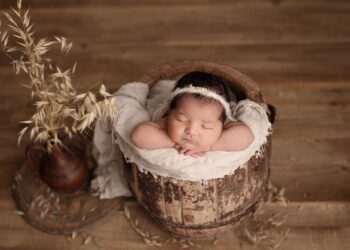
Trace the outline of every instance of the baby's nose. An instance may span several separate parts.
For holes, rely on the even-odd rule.
[[[196,127],[195,126],[191,124],[192,125],[189,125],[186,129],[186,133],[190,135],[195,135],[196,133]]]

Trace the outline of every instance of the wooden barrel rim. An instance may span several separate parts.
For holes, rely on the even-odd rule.
[[[175,75],[182,73],[185,73],[193,71],[201,71],[215,74],[220,76],[224,78],[233,84],[236,85],[244,91],[248,98],[256,102],[261,103],[265,103],[264,97],[258,86],[251,78],[232,67],[232,66],[225,64],[202,60],[189,60],[185,61],[181,61],[165,64],[151,70],[145,73],[138,81],[148,84],[152,86],[158,81],[164,79],[168,79]]]

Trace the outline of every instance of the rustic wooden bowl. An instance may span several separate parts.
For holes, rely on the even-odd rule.
[[[233,228],[242,220],[267,193],[269,174],[269,163],[271,151],[271,136],[263,147],[261,157],[257,158],[254,156],[232,174],[221,178],[199,181],[193,181],[181,180],[155,175],[149,172],[145,174],[139,170],[136,164],[129,164],[129,184],[139,203],[149,212],[152,217],[161,227],[175,236],[187,238],[207,238],[216,237],[219,233]],[[200,71],[209,72],[223,77],[229,81],[239,100],[247,98],[261,104],[266,110],[272,123],[275,115],[273,107],[266,104],[263,96],[256,83],[251,79],[230,66],[206,61],[183,61],[164,65],[145,74],[139,81],[152,85],[162,79],[177,79],[180,75],[192,71]]]

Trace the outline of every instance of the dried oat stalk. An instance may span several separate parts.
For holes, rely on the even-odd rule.
[[[156,234],[152,234],[149,232],[141,228],[138,224],[138,219],[134,220],[131,218],[130,211],[126,204],[124,204],[124,214],[134,231],[141,236],[143,240],[147,245],[152,246],[159,247],[163,245],[159,239],[159,236]]]
[[[286,206],[288,205],[288,201],[285,197],[285,188],[278,188],[274,186],[271,182],[269,182],[268,191],[268,201],[276,203],[282,206]]]
[[[112,102],[111,94],[109,94],[103,84],[102,84],[97,94],[90,91],[83,93],[78,93],[73,86],[72,77],[76,68],[76,62],[71,68],[65,69],[60,68],[48,55],[50,51],[59,46],[62,53],[67,54],[72,47],[72,42],[70,42],[64,37],[44,38],[38,39],[35,37],[34,24],[30,21],[29,10],[22,10],[22,0],[17,0],[17,9],[13,8],[11,13],[4,12],[7,22],[6,27],[2,28],[0,23],[0,44],[3,51],[10,59],[16,75],[23,74],[27,76],[28,82],[22,85],[31,90],[31,97],[35,106],[36,110],[35,114],[28,120],[20,122],[26,126],[19,132],[18,143],[20,142],[22,137],[25,133],[29,133],[30,139],[47,145],[49,150],[54,146],[62,143],[59,136],[66,135],[71,136],[75,133],[83,133],[86,129],[91,127],[96,118],[100,117],[109,119],[113,122],[118,112]]]
[[[243,223],[236,231],[236,235],[241,239],[251,244],[258,246],[263,249],[278,249],[287,236],[290,229],[288,229],[283,233],[281,235],[281,228],[288,213],[284,212],[276,213],[266,218],[263,217],[264,212],[264,206],[265,202],[262,198],[256,205],[254,211]],[[288,200],[284,196],[285,188],[278,188],[269,183],[268,192],[268,197],[267,201],[275,203],[284,206],[288,205]]]

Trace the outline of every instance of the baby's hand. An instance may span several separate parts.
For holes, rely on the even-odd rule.
[[[195,150],[191,150],[182,148],[180,145],[176,144],[175,143],[174,147],[180,154],[189,155],[187,156],[195,157],[195,158],[199,156],[203,156],[205,152],[206,151]]]

